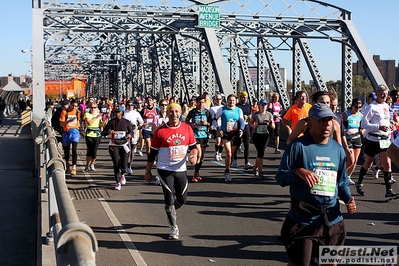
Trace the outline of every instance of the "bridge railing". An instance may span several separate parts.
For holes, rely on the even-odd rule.
[[[96,265],[95,260],[95,253],[98,249],[97,241],[93,231],[88,225],[80,222],[65,181],[65,173],[66,165],[56,139],[55,133],[51,125],[51,111],[49,111],[38,127],[37,134],[35,141],[37,146],[35,150],[35,158],[37,170],[41,165],[45,169],[46,183],[44,191],[48,193],[48,231],[46,235],[46,242],[49,243],[53,241],[55,250],[55,257],[58,265],[76,265],[89,266]]]

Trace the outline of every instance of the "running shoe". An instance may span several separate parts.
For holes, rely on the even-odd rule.
[[[391,185],[392,184],[396,183],[396,180],[395,179],[391,177],[392,178],[388,181]]]
[[[355,182],[350,178],[352,177],[348,177],[348,184],[351,185],[355,185]]]
[[[357,192],[360,196],[364,196],[365,194],[364,190],[363,189],[363,184],[359,184],[358,182],[355,182],[355,185]]]
[[[202,178],[200,177],[198,172],[197,172],[195,173],[194,174],[192,180],[192,182],[198,182],[202,180]]]
[[[139,156],[143,157],[143,155],[142,151],[139,150],[138,153]]]
[[[232,180],[230,174],[230,172],[226,172],[228,173],[224,173],[225,181],[226,182],[231,182]]]
[[[77,169],[73,168],[71,170],[71,175],[75,176],[76,174],[76,170]]]
[[[233,159],[232,163],[231,164],[232,169],[233,168],[237,168],[238,164],[237,163],[237,159]]]
[[[115,190],[121,190],[121,184],[120,183],[116,183]]]
[[[239,152],[242,153],[244,153],[244,151],[241,147],[240,145],[239,150]]]
[[[155,185],[161,185],[161,181],[159,176],[157,176],[159,175],[155,176],[156,181],[155,179]]]
[[[219,154],[217,151],[214,156],[214,160],[217,161],[219,161]]]
[[[264,178],[263,172],[259,172],[258,177],[259,180],[265,179]]]
[[[259,173],[257,167],[256,169],[254,165],[253,169],[253,173],[255,177],[259,177]]]
[[[394,200],[392,199],[397,199],[399,198],[399,194],[394,192],[392,189],[389,189],[387,193],[385,195],[385,201]]]
[[[219,153],[218,161],[222,161],[223,159],[221,153]]]
[[[120,183],[121,185],[125,185],[126,183],[126,179],[124,174],[122,174],[120,178]]]
[[[249,170],[254,167],[253,166],[252,164],[248,162],[244,167],[244,170]]]
[[[90,171],[90,168],[88,164],[85,166],[85,171],[88,172]]]
[[[91,172],[92,171],[96,171],[94,164],[91,164],[90,167]]]
[[[133,175],[133,171],[130,166],[129,168],[128,166],[127,171],[127,172],[129,175]]]
[[[276,148],[274,153],[277,154],[281,154],[281,150],[277,149]]]
[[[171,229],[171,231],[169,235],[169,239],[174,240],[178,240],[179,238],[179,229],[177,225],[176,226],[172,226]]]
[[[375,166],[374,165],[372,166],[373,176],[376,180],[377,179],[379,178],[380,169],[379,169]]]

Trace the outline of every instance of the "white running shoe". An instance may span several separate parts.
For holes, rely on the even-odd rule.
[[[143,157],[143,155],[142,151],[139,150],[138,153],[139,156]]]
[[[219,154],[217,151],[214,156],[214,160],[217,161],[219,161]]]
[[[355,182],[350,178],[352,177],[348,177],[348,184],[351,185],[355,185]]]
[[[374,165],[372,166],[373,176],[376,180],[377,179],[379,178],[379,174],[381,170],[380,169],[376,169],[378,168]]]
[[[155,185],[161,185],[161,180],[159,176],[157,176],[159,175],[155,176],[156,181],[155,179]]]
[[[126,180],[125,175],[121,175],[120,181],[121,185],[125,185],[126,184]]]
[[[129,168],[128,166],[127,171],[129,175],[133,175],[133,171],[130,166]]]
[[[223,159],[221,154],[219,154],[218,161],[222,161]]]
[[[169,239],[174,240],[178,240],[179,238],[179,229],[177,225],[176,226],[172,226],[171,231],[169,235]]]
[[[92,171],[96,171],[94,164],[90,164],[90,170]]]
[[[115,190],[121,190],[121,184],[120,183],[116,183]]]
[[[253,165],[252,164],[248,162],[244,167],[244,170],[249,170],[253,168]]]

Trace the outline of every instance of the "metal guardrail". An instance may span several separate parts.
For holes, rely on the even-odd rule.
[[[49,111],[38,127],[37,134],[35,141],[37,148],[35,149],[36,159],[36,169],[40,169],[42,165],[46,170],[46,184],[45,191],[48,195],[48,205],[49,225],[46,237],[47,243],[54,242],[55,254],[57,265],[70,265],[89,266],[96,265],[95,260],[95,253],[98,249],[97,241],[93,231],[89,226],[79,221],[77,213],[75,209],[65,181],[65,173],[66,165],[61,152],[58,147],[58,143],[56,139],[54,130],[51,126],[51,114]]]

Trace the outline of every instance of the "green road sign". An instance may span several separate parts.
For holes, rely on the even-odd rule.
[[[219,6],[200,5],[199,8],[199,12],[198,27],[203,28],[219,28],[220,26],[220,19]]]

